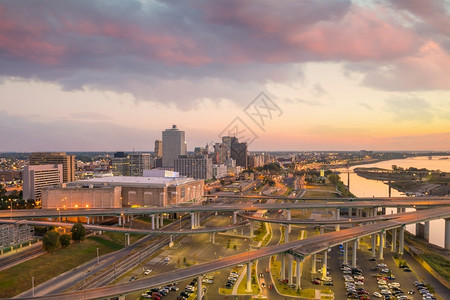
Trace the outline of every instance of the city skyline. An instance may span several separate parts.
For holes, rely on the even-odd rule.
[[[237,117],[252,134],[249,151],[377,150],[382,151],[420,150],[450,151],[450,54],[450,1],[322,1],[277,3],[272,1],[198,1],[182,3],[155,1],[64,1],[43,0],[34,2],[2,1],[0,8],[0,134],[3,138],[0,151],[30,152],[35,151],[153,151],[155,140],[161,139],[161,131],[175,124],[185,132],[188,149],[220,141]],[[247,110],[262,91],[278,107],[277,113],[265,118],[263,127]]]

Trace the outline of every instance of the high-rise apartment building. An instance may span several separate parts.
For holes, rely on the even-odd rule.
[[[61,164],[63,168],[63,183],[74,181],[76,164],[75,163],[75,155],[68,155],[63,152],[35,152],[31,154],[30,159],[30,165],[38,165],[57,164]]]
[[[23,180],[23,199],[26,200],[32,199],[37,200],[41,200],[42,188],[59,185],[63,182],[63,177],[64,169],[62,164],[47,164],[45,165],[31,165],[25,166],[22,174]]]
[[[158,158],[162,157],[163,155],[162,140],[155,140],[154,156]]]
[[[129,155],[129,168],[130,168],[129,172],[130,176],[141,176],[143,175],[143,171],[146,170],[151,169],[151,157],[150,153],[133,153]]]
[[[212,172],[212,159],[205,156],[188,157],[186,156],[180,156],[174,160],[174,170],[183,176],[191,177],[197,179],[211,179],[213,175]]]
[[[167,168],[173,168],[175,159],[179,157],[178,156],[187,154],[187,146],[185,138],[185,132],[178,129],[176,125],[173,125],[172,128],[166,130],[162,132],[162,150],[163,154],[162,159],[162,167]]]

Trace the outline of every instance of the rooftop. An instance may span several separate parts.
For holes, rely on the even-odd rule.
[[[110,185],[133,186],[142,186],[161,187],[174,186],[184,184],[196,181],[195,179],[186,177],[148,177],[126,176],[114,176],[112,177],[95,178],[84,180],[77,181],[71,183],[72,185],[81,184],[106,184]]]

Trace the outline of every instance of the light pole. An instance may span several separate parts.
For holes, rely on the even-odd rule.
[[[99,248],[96,248],[97,252],[97,264],[99,264]]]
[[[34,283],[34,278],[35,278],[33,275],[32,280],[32,296],[34,297],[35,296]]]
[[[12,221],[12,217],[13,211],[12,212],[13,208],[12,199],[10,199],[10,218]]]

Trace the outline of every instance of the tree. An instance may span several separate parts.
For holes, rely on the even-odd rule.
[[[74,224],[71,230],[72,234],[72,240],[79,242],[83,240],[84,240],[86,232],[85,228],[81,223],[77,223],[75,224]]]
[[[47,252],[52,252],[57,249],[60,245],[59,238],[60,238],[60,234],[58,232],[54,231],[49,231],[44,235],[43,242],[43,246],[44,250],[49,251]]]
[[[66,234],[62,234],[64,235],[61,235],[59,239],[60,243],[63,248],[68,247],[70,245],[70,241],[71,239],[70,235]]]
[[[335,174],[330,174],[329,173],[328,178],[331,184],[334,184],[332,185],[337,186],[340,180],[340,179],[339,175]]]

